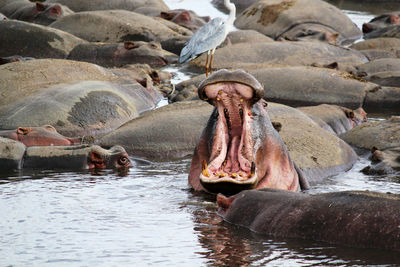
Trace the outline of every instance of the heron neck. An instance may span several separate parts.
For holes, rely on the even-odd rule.
[[[236,14],[236,8],[234,4],[229,1],[231,0],[224,0],[224,3],[226,7],[229,11],[229,16],[226,22],[227,22],[228,25],[232,26],[234,22]]]

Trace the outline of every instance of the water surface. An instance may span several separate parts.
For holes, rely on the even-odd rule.
[[[134,167],[127,170],[110,170],[94,172],[20,171],[0,175],[0,211],[2,215],[0,222],[0,266],[209,266],[305,266],[393,265],[400,264],[400,253],[375,249],[359,249],[336,246],[318,242],[274,238],[253,233],[248,230],[225,223],[216,213],[215,196],[192,192],[187,184],[187,176],[191,159],[181,159],[175,161],[151,162],[135,161]],[[370,190],[383,192],[400,193],[400,176],[365,176],[358,171],[370,163],[365,155],[361,158],[351,171],[328,179],[324,183],[316,185],[307,193],[311,194],[344,190]],[[220,12],[214,9],[208,1],[168,0],[170,8],[183,8],[194,9],[199,15],[222,16]],[[373,17],[367,12],[345,11],[359,25]],[[187,74],[179,73],[177,81],[188,78]]]

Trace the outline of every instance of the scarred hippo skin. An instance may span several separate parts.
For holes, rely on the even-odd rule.
[[[27,0],[13,0],[15,1],[10,1],[5,5],[0,7],[0,12],[2,12],[11,19],[13,19],[36,23],[38,24],[47,25],[55,21],[60,17],[75,13],[66,6],[59,4],[51,4],[38,2],[34,3]]]
[[[114,168],[131,167],[131,163],[128,155],[123,147],[119,146],[114,146],[107,150],[95,145],[82,145],[78,146],[61,146],[31,147],[27,147],[23,161],[23,168],[26,169],[83,169],[97,169]]]
[[[316,38],[320,39],[320,34],[337,35],[337,42],[340,44],[344,42],[351,42],[361,37],[361,32],[353,22],[343,13],[335,7],[323,1],[315,0],[261,0],[250,6],[239,15],[237,17],[235,21],[235,26],[241,29],[253,29],[261,32],[274,39],[286,38],[291,39],[297,35],[304,37],[308,35],[312,38]],[[328,36],[328,41],[332,38]]]
[[[400,251],[400,194],[387,194],[365,191],[350,191],[327,193],[312,195],[273,189],[263,189],[261,190],[247,190],[229,198],[219,194],[217,198],[219,209],[218,213],[227,222],[245,227],[255,232],[279,237],[308,239],[353,247],[388,249]]]
[[[15,130],[0,130],[0,136],[6,138],[21,142],[26,146],[64,146],[69,145],[80,144],[80,139],[75,139],[66,137],[59,134],[53,126],[49,125],[46,125],[42,127],[19,127]]]
[[[62,134],[68,136],[82,136],[89,135],[96,136],[105,134],[117,128],[128,121],[136,117],[141,113],[149,110],[155,107],[157,102],[163,97],[157,91],[145,88],[136,82],[130,81],[125,84],[118,85],[110,82],[94,81],[84,81],[68,85],[62,84],[47,88],[42,89],[40,93],[23,98],[8,105],[3,109],[0,110],[0,129],[11,129],[23,125],[39,126],[48,124],[52,125]]]
[[[194,152],[189,177],[189,184],[196,190],[203,190],[213,193],[223,192],[227,194],[233,194],[245,189],[270,187],[297,191],[308,186],[307,182],[301,172],[294,164],[285,145],[272,125],[266,110],[266,102],[261,99],[263,95],[263,88],[255,78],[241,70],[235,71],[220,70],[216,72],[200,84],[199,89],[200,98],[212,104],[215,108],[206,125]]]
[[[159,14],[161,18],[171,21],[177,24],[189,29],[190,30],[195,31],[205,24],[210,21],[210,17],[208,16],[202,16],[204,17],[199,16],[194,12],[190,10],[180,9],[174,9],[176,10],[172,10],[161,12]]]
[[[100,65],[106,67],[120,67],[127,64],[134,64],[138,63],[147,64],[153,67],[161,67],[177,61],[177,57],[176,55],[162,49],[160,44],[155,42],[148,42],[150,43],[139,41],[126,41],[123,43],[110,44],[100,43],[94,43],[78,45],[69,54],[68,59],[88,62]]]
[[[376,36],[377,32],[381,32],[384,28],[386,28],[390,26],[400,25],[400,19],[399,14],[398,12],[395,12],[391,13],[383,14],[374,18],[367,23],[362,24],[362,30],[365,35],[366,38],[371,38],[371,36]]]
[[[301,111],[305,113],[315,121],[318,125],[327,130],[338,135],[347,131],[362,123],[367,121],[367,115],[365,111],[361,108],[353,110],[347,108],[334,105],[320,104],[322,105],[307,107],[303,107],[297,108]]]

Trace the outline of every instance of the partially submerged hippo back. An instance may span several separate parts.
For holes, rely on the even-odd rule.
[[[216,72],[199,85],[199,97],[216,106],[201,136],[193,156],[189,179],[189,184],[196,190],[206,190],[213,193],[220,192],[231,194],[244,189],[271,187],[296,191],[300,189],[300,182],[305,187],[307,186],[305,181],[298,179],[303,179],[302,175],[299,175],[290,157],[286,147],[273,127],[266,111],[266,101],[259,101],[263,96],[264,90],[260,83],[251,75],[241,70],[233,71],[221,70]]]
[[[355,247],[400,250],[400,194],[387,194],[365,191],[354,191],[336,192],[310,195],[273,189],[243,191],[236,195],[228,198],[221,195],[216,196],[219,207],[219,214],[228,222],[242,226],[259,233],[288,238],[298,238],[315,240]]]
[[[83,145],[79,146],[57,146],[35,147],[27,147],[23,162],[23,168],[44,169],[95,169],[118,168],[123,168],[132,166],[128,155],[123,147],[119,146],[114,146],[109,149],[108,150],[96,145]]]

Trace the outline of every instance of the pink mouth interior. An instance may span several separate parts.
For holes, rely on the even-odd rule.
[[[254,164],[252,148],[253,147],[250,129],[250,122],[252,118],[250,101],[253,96],[253,89],[245,85],[234,83],[228,83],[220,84],[214,85],[209,85],[204,89],[207,96],[218,109],[219,115],[214,137],[210,160],[208,168],[203,165],[203,178],[214,179],[224,179],[228,178],[240,181],[246,181],[254,175]]]

